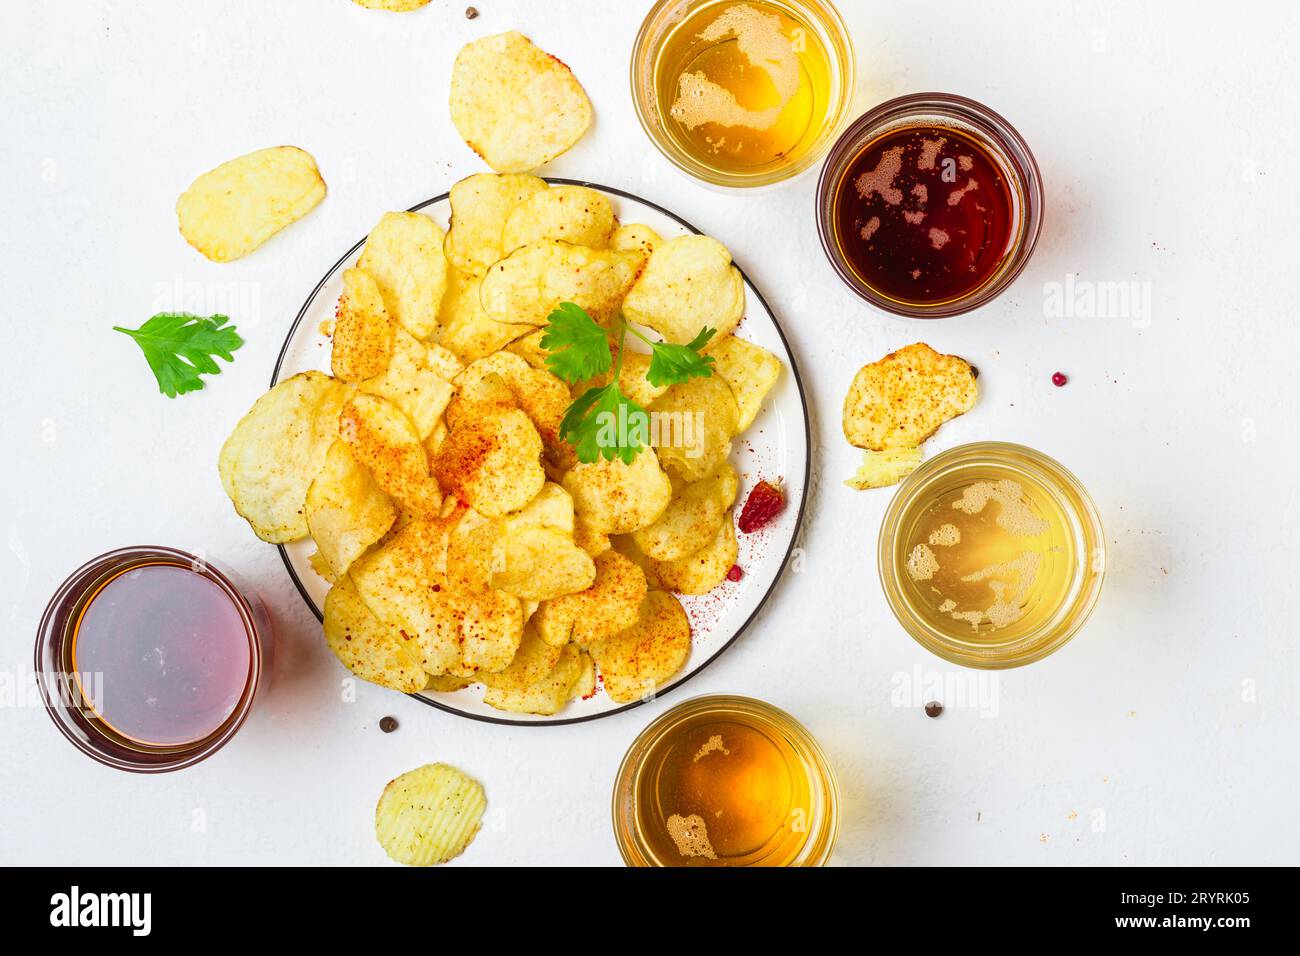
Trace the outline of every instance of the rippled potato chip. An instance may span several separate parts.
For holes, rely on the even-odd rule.
[[[861,368],[855,376],[845,399],[843,414],[843,431],[850,444],[875,451],[915,447],[928,438],[944,423],[970,410],[976,401],[978,392],[975,373],[969,364],[957,356],[939,354],[925,343],[915,343]]]
[[[581,85],[562,61],[535,46],[529,39],[514,30],[473,41],[460,49],[453,66],[450,96],[451,119],[465,143],[499,173],[522,173],[547,163],[576,144],[591,123],[592,107]]]
[[[715,359],[714,370],[730,387],[738,408],[737,432],[743,432],[751,425],[761,408],[762,401],[779,378],[782,368],[781,361],[774,355],[761,347],[733,335],[711,342],[704,351]]]
[[[434,429],[455,392],[454,387],[429,367],[427,350],[402,327],[393,329],[392,352],[389,364],[381,374],[359,383],[359,390],[388,400],[409,419],[418,439],[424,441]]]
[[[661,466],[689,483],[704,478],[726,460],[731,450],[731,439],[738,431],[739,410],[733,392],[720,375],[711,375],[672,385],[648,407],[657,418],[658,430],[653,436]]]
[[[589,645],[588,649],[601,673],[605,689],[612,700],[619,703],[629,703],[652,696],[663,689],[664,683],[681,669],[689,656],[691,645],[691,628],[685,612],[677,598],[661,589],[648,592],[640,607],[636,623],[616,635]]]
[[[543,601],[583,590],[591,585],[595,578],[595,568],[590,556],[574,544],[572,536],[554,528],[533,527],[508,535],[503,542],[501,568],[492,574],[491,585],[521,599]]]
[[[712,541],[734,502],[738,488],[738,479],[734,468],[725,460],[714,473],[698,481],[683,485],[677,489],[667,510],[654,524],[634,532],[632,536],[640,550],[649,558],[659,561],[671,561],[699,551]]]
[[[490,266],[503,257],[502,241],[504,225],[513,209],[533,195],[549,188],[545,181],[537,177],[519,174],[503,175],[485,173],[472,175],[455,183],[448,194],[451,211],[450,225],[444,247],[448,259],[456,268],[470,276],[482,277]]]
[[[377,804],[375,818],[376,838],[390,858],[399,863],[415,866],[428,866],[444,863],[462,853],[480,829],[487,803],[482,784],[451,766],[436,762],[398,776],[386,786]]]
[[[441,511],[442,497],[439,486],[430,474],[427,455],[411,420],[391,402],[377,396],[363,393],[354,395],[344,403],[339,419],[338,434],[347,445],[353,457],[371,471],[379,487],[417,514],[436,517]]]
[[[541,678],[524,686],[494,686],[489,684],[483,698],[485,704],[502,711],[540,715],[552,715],[561,710],[582,686],[584,671],[583,655],[576,646],[569,645],[558,649],[560,655],[554,666]]]
[[[712,539],[698,551],[670,561],[658,561],[644,555],[631,537],[615,539],[615,546],[641,566],[651,587],[674,591],[681,594],[694,595],[706,594],[722,582],[736,561],[738,548],[732,516],[729,510]]]
[[[392,345],[392,331],[379,289],[372,278],[361,269],[351,268],[342,273],[343,290],[338,303],[331,348],[331,370],[335,377],[347,382],[355,382],[381,374],[388,368]]]
[[[499,376],[492,376],[493,381],[505,394],[505,399],[473,400],[464,389],[448,410],[449,433],[438,449],[434,462],[435,475],[447,490],[487,517],[499,517],[522,508],[538,494],[547,479],[541,464],[542,441],[536,428],[523,411],[504,403],[514,401]]]
[[[890,486],[896,484],[918,467],[922,460],[922,450],[918,447],[891,449],[883,451],[864,450],[862,463],[853,477],[844,481],[847,486],[860,490]]]
[[[329,571],[328,580],[341,580],[353,562],[386,534],[396,519],[397,507],[391,498],[380,489],[369,471],[354,460],[344,442],[337,440],[330,447],[323,467],[309,487],[305,502],[305,513],[309,531]]]
[[[562,647],[550,645],[540,639],[533,627],[526,625],[520,644],[513,659],[507,667],[497,673],[482,673],[477,677],[486,687],[504,691],[521,691],[545,679],[560,661],[563,654]]]
[[[611,534],[624,534],[649,526],[659,519],[667,508],[672,496],[671,482],[659,464],[653,449],[644,448],[629,466],[619,459],[576,464],[564,477],[562,484],[573,497],[576,511],[593,531]]]
[[[572,642],[583,645],[614,634],[635,622],[640,604],[647,590],[646,574],[635,563],[616,551],[607,550],[594,558],[596,575],[594,583],[585,590],[543,602],[532,618],[538,634],[548,644],[559,646]]]
[[[703,235],[686,235],[661,242],[654,249],[643,271],[623,303],[623,312],[629,320],[652,328],[670,342],[682,344],[692,341],[703,327],[716,329],[715,340],[727,336],[737,327],[745,311],[745,290],[741,273],[732,265],[730,252],[718,241]]]
[[[326,188],[312,156],[298,147],[280,146],[259,150],[230,160],[199,176],[179,198],[176,207],[180,232],[187,242],[211,261],[224,262],[240,258],[256,249],[276,233],[308,213],[325,197]]]
[[[261,396],[228,437],[220,453],[218,467],[223,486],[239,514],[247,520],[259,538],[272,543],[284,543],[308,536],[308,529],[304,511],[308,487],[320,471],[333,440],[337,437],[338,419],[348,388],[324,373],[312,371],[290,377]]]
[[[545,325],[551,312],[562,302],[572,302],[584,308],[597,323],[606,323],[615,315],[642,267],[644,257],[638,252],[592,249],[556,241],[544,241],[519,248],[492,266],[485,275],[479,293],[485,313],[501,322]]]
[[[324,606],[324,636],[331,651],[357,677],[403,693],[413,693],[425,688],[428,677],[422,666],[417,644],[399,628],[380,622],[361,599],[350,579],[344,575],[328,592]]]
[[[648,257],[663,240],[651,227],[643,224],[635,223],[618,226],[609,238],[609,247],[613,249],[639,251],[643,253]]]
[[[558,185],[536,193],[514,208],[506,221],[502,236],[502,249],[507,254],[523,246],[547,240],[558,240],[597,249],[607,248],[615,223],[614,212],[608,199],[602,194],[587,187],[572,185]]]
[[[481,305],[479,294],[481,279],[454,270],[443,303],[440,319],[442,326],[441,345],[452,352],[463,362],[472,362],[496,352],[515,340],[533,331],[536,327],[526,324],[499,322],[486,314]]]
[[[358,262],[359,267],[373,277],[382,295],[389,316],[418,339],[427,339],[437,331],[440,305],[447,285],[447,264],[443,249],[444,233],[432,219],[419,213],[405,212],[387,212],[370,232]]]

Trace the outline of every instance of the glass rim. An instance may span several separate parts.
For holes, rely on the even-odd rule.
[[[644,133],[661,155],[677,169],[703,185],[716,188],[756,190],[793,181],[806,175],[832,147],[852,104],[856,87],[856,59],[851,35],[838,10],[830,0],[765,0],[776,5],[788,7],[815,20],[827,39],[838,39],[827,50],[828,61],[838,75],[838,92],[830,118],[818,141],[799,162],[764,174],[725,173],[712,169],[673,146],[663,130],[658,117],[657,97],[645,94],[645,70],[650,70],[653,82],[652,64],[644,63],[650,51],[657,48],[651,42],[660,17],[667,9],[683,6],[683,0],[656,0],[644,18],[633,42],[630,64],[631,95],[635,112]],[[701,4],[722,0],[696,0]]]
[[[617,770],[612,795],[612,824],[616,843],[626,866],[655,866],[654,858],[629,831],[624,821],[623,804],[635,800],[636,779],[649,746],[674,726],[697,715],[715,712],[721,715],[739,712],[769,724],[777,725],[797,742],[805,752],[799,756],[813,760],[825,783],[810,823],[808,839],[793,867],[824,867],[831,857],[839,832],[839,786],[832,766],[821,746],[804,725],[785,710],[758,699],[742,695],[708,694],[687,699],[668,709],[640,731],[629,746]]]
[[[842,281],[863,300],[885,312],[907,318],[931,319],[951,317],[972,311],[996,299],[1018,278],[1033,254],[1041,234],[1045,203],[1041,173],[1027,142],[1003,116],[978,101],[956,94],[937,92],[921,92],[897,97],[880,104],[851,123],[831,148],[820,173],[816,193],[818,235],[826,258]],[[937,117],[967,126],[995,147],[995,156],[1004,159],[1015,176],[1016,193],[1023,207],[1021,213],[1022,224],[1012,249],[989,279],[962,297],[933,304],[903,302],[886,296],[867,284],[841,256],[834,235],[834,203],[836,190],[848,166],[866,144],[889,127],[911,119],[920,120]]]
[[[38,626],[34,654],[34,666],[37,686],[47,713],[62,735],[83,753],[102,764],[124,771],[149,774],[174,771],[193,765],[221,749],[245,723],[262,684],[267,662],[264,643],[270,636],[262,634],[257,609],[244,592],[244,587],[236,576],[208,559],[168,546],[137,545],[110,550],[83,563],[60,584],[46,606]],[[55,642],[65,640],[75,623],[75,615],[61,621],[61,612],[74,608],[90,592],[133,567],[147,562],[155,558],[169,564],[186,565],[219,586],[238,612],[250,646],[249,674],[238,704],[215,731],[195,743],[140,751],[138,760],[123,755],[129,748],[108,746],[98,729],[88,729],[70,715],[73,703],[61,699],[61,695],[77,692],[64,687],[61,680],[67,676],[54,656]]]
[[[1074,638],[1090,618],[1099,600],[1105,575],[1105,533],[1096,506],[1085,487],[1072,472],[1055,459],[1028,446],[1010,442],[984,441],[955,446],[929,458],[903,480],[890,502],[881,521],[877,545],[878,577],[892,616],[913,640],[940,658],[957,665],[986,670],[1001,670],[1024,666],[1049,656]],[[947,638],[922,622],[904,599],[894,555],[894,546],[903,514],[927,484],[957,462],[984,461],[1031,472],[1050,491],[1059,504],[1078,523],[1081,538],[1091,537],[1103,554],[1101,568],[1087,573],[1050,619],[1016,641],[1009,654],[973,654],[967,645]],[[1077,504],[1055,487],[1058,482],[1077,500]],[[1095,557],[1086,554],[1081,560],[1092,566]],[[1064,627],[1058,619],[1063,612],[1070,615]]]

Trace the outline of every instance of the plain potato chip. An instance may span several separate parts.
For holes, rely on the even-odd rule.
[[[676,490],[668,509],[654,524],[633,533],[632,537],[646,557],[659,561],[671,561],[699,551],[712,541],[735,500],[738,488],[738,479],[734,468],[725,460],[714,473],[701,480],[684,485]]]
[[[356,267],[343,272],[343,289],[337,307],[331,350],[331,369],[335,377],[347,382],[354,382],[380,375],[388,368],[392,347],[392,331],[379,288],[368,274]]]
[[[664,683],[681,669],[689,656],[691,644],[691,629],[686,613],[675,596],[659,589],[648,593],[641,605],[636,623],[620,633],[589,645],[588,649],[600,671],[606,692],[614,702],[627,703],[648,698],[663,689]]]
[[[180,231],[187,242],[212,261],[225,262],[240,258],[256,249],[276,233],[311,211],[325,196],[326,188],[312,156],[298,147],[280,146],[256,151],[233,159],[199,176],[179,198],[176,207]]]
[[[413,693],[425,688],[428,676],[423,669],[417,648],[413,641],[399,629],[378,620],[359,596],[352,581],[345,575],[329,590],[324,605],[324,636],[331,651],[355,675],[363,679],[403,693]]]
[[[606,323],[614,317],[645,262],[640,253],[630,251],[596,250],[557,241],[544,241],[521,247],[491,266],[484,277],[480,290],[481,301],[486,314],[500,322],[545,325],[551,312],[562,302],[572,302],[582,307],[597,323]]]
[[[521,530],[504,537],[501,566],[492,576],[490,585],[522,599],[541,601],[584,590],[594,582],[596,572],[591,557],[574,543],[571,534],[550,527],[534,527]]]
[[[414,212],[387,212],[370,232],[357,265],[373,277],[382,294],[388,315],[418,339],[427,339],[437,331],[439,310],[447,283],[447,264],[443,249],[444,233],[429,217]]]
[[[521,691],[545,679],[560,661],[563,651],[561,647],[550,645],[540,639],[532,626],[525,626],[523,636],[514,658],[507,667],[497,673],[481,673],[478,678],[486,687],[506,691]]]
[[[643,271],[623,301],[623,311],[628,319],[657,331],[669,342],[681,344],[691,342],[704,327],[716,329],[715,340],[727,336],[736,328],[745,312],[745,292],[743,279],[725,246],[708,236],[687,235],[664,241],[655,247]]]
[[[738,432],[739,409],[732,391],[719,374],[695,378],[671,386],[648,407],[658,426],[651,434],[659,460],[664,468],[688,482],[700,480],[715,470],[730,454],[732,437]]]
[[[386,534],[396,519],[397,507],[391,498],[380,489],[369,471],[354,460],[344,442],[337,440],[330,447],[323,467],[308,489],[305,501],[305,511],[308,529],[329,571],[328,579],[335,582],[344,576],[353,562]]]
[[[681,594],[694,595],[706,594],[721,583],[735,564],[739,552],[731,512],[728,512],[711,541],[698,551],[671,561],[657,561],[641,553],[632,538],[617,538],[614,546],[640,564],[651,587],[674,591]]]
[[[481,306],[480,293],[481,279],[453,270],[442,306],[440,320],[442,326],[441,345],[452,352],[463,362],[471,362],[496,352],[515,340],[533,331],[535,327],[531,325],[500,322],[487,315]]]
[[[449,262],[462,272],[471,276],[482,277],[490,266],[503,257],[502,240],[504,225],[511,211],[531,196],[549,188],[545,181],[534,176],[517,174],[503,175],[485,173],[472,175],[455,183],[449,192],[450,224],[444,247]]]
[[[390,858],[405,865],[428,866],[443,863],[461,854],[479,831],[487,804],[482,784],[447,764],[435,763],[405,773],[391,781],[385,788],[377,804],[375,818],[376,838]]]
[[[450,693],[461,690],[472,685],[474,681],[469,678],[451,675],[429,675],[425,690],[444,693]]]
[[[653,229],[646,225],[637,223],[618,226],[609,238],[609,247],[614,249],[640,251],[648,257],[663,240]]]
[[[338,422],[338,433],[358,462],[370,470],[380,488],[417,514],[436,517],[441,511],[442,497],[438,484],[430,474],[427,455],[411,420],[391,402],[377,396],[363,393],[354,395],[344,403]]]
[[[304,507],[308,487],[321,469],[333,440],[337,437],[338,416],[347,392],[346,386],[321,372],[311,371],[292,376],[262,395],[237,425],[221,449],[218,466],[222,482],[238,513],[247,520],[260,538],[271,543],[284,543],[308,536]]]
[[[509,712],[542,715],[551,715],[557,712],[571,699],[585,677],[583,655],[576,646],[569,645],[558,649],[560,653],[557,662],[542,678],[528,685],[517,687],[504,687],[488,686],[483,699],[484,703],[497,709]]]
[[[503,407],[496,401],[469,401],[463,392],[448,408],[448,434],[439,447],[433,464],[436,477],[448,491],[487,517],[499,517],[523,507],[538,494],[547,479],[541,464],[542,441],[536,428],[524,412],[516,407]]]
[[[603,458],[591,463],[578,463],[563,477],[563,487],[572,495],[576,511],[592,531],[613,534],[624,534],[649,526],[659,519],[667,508],[672,496],[671,482],[661,467],[653,449],[645,447],[628,466],[620,459],[607,460]]]
[[[584,591],[566,595],[542,603],[532,618],[538,634],[546,643],[557,646],[572,642],[583,645],[614,634],[635,622],[641,602],[647,590],[646,575],[634,562],[611,549],[594,558],[596,577],[594,583]]]
[[[976,376],[970,365],[959,357],[939,354],[925,343],[916,342],[858,370],[846,396],[843,413],[844,434],[851,445],[876,451],[915,447],[928,438],[944,423],[970,410],[977,398]]]
[[[743,339],[731,335],[710,343],[704,351],[715,359],[714,371],[730,386],[738,408],[737,433],[747,430],[759,412],[764,398],[779,378],[782,367],[780,360],[770,352]]]
[[[547,240],[557,240],[598,249],[607,248],[615,223],[614,212],[608,199],[602,194],[587,187],[572,185],[558,185],[546,190],[538,192],[511,210],[502,234],[502,250],[507,254],[523,246]]]
[[[571,700],[579,700],[593,697],[597,690],[597,680],[595,662],[589,653],[584,650],[580,655],[581,670],[578,679],[570,689],[569,696]]]
[[[409,419],[418,439],[425,440],[433,430],[454,394],[455,389],[449,382],[429,367],[427,349],[402,327],[395,327],[393,331],[391,357],[388,365],[382,373],[358,384],[359,391],[386,399]]]
[[[918,467],[922,460],[922,453],[919,447],[889,449],[884,451],[864,450],[862,463],[853,477],[844,481],[847,486],[860,490],[890,486],[896,484]]]
[[[451,119],[461,137],[491,168],[502,173],[522,173],[547,163],[576,144],[591,123],[592,107],[582,86],[563,62],[535,46],[529,39],[514,30],[473,41],[460,49],[453,66],[450,96]]]
[[[336,579],[328,562],[319,550],[315,550],[308,557],[308,563],[316,574],[331,584],[336,583]]]

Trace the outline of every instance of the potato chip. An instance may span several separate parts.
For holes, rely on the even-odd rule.
[[[403,693],[413,693],[425,688],[428,676],[423,669],[417,648],[413,641],[399,629],[378,620],[359,596],[352,581],[345,575],[329,590],[324,605],[324,636],[331,651],[355,675],[363,679]]]
[[[593,697],[597,690],[597,680],[595,662],[589,653],[584,650],[580,655],[580,662],[581,670],[578,678],[570,689],[569,694],[570,700],[580,700]]]
[[[594,583],[584,591],[566,595],[542,603],[532,618],[538,634],[546,643],[557,646],[572,642],[582,645],[607,637],[631,625],[637,618],[638,609],[647,589],[645,574],[633,561],[610,549],[594,558],[596,577]]]
[[[397,508],[392,499],[380,489],[369,471],[355,461],[343,441],[337,439],[329,448],[323,468],[310,485],[305,500],[305,511],[308,528],[329,571],[328,580],[336,581],[343,577],[355,559],[364,553],[387,533],[396,518]]]
[[[507,386],[519,408],[529,417],[543,440],[544,462],[548,475],[561,476],[578,462],[571,445],[560,437],[560,425],[571,401],[570,389],[560,379],[544,368],[534,368],[519,356],[508,352],[499,352],[478,360],[466,368],[457,381],[462,388],[471,387],[473,383],[487,375],[497,374]]]
[[[575,515],[573,534],[574,543],[585,551],[593,558],[609,550],[611,546],[611,541],[608,534],[593,530],[586,520]]]
[[[451,119],[461,137],[491,168],[502,173],[522,173],[547,163],[576,144],[590,124],[593,110],[585,92],[565,63],[535,46],[529,39],[514,30],[476,40],[460,49],[453,66],[450,96]]]
[[[619,380],[620,389],[627,397],[646,408],[669,388],[667,384],[653,385],[646,377],[651,357],[648,353],[634,351],[629,348],[624,350]],[[613,372],[609,372],[591,381],[578,383],[573,390],[574,398],[583,393],[590,387],[607,385]],[[611,352],[616,360],[618,352],[617,345],[611,345]]]
[[[592,530],[612,534],[628,533],[653,524],[666,510],[672,496],[671,482],[659,464],[653,449],[644,448],[629,466],[620,459],[607,460],[603,458],[593,463],[579,463],[565,475],[562,484],[573,497],[576,510]]]
[[[665,469],[688,482],[698,481],[708,475],[727,459],[731,449],[731,439],[738,431],[739,410],[732,391],[720,375],[710,375],[671,386],[648,407],[655,427],[651,435],[660,462]]]
[[[711,342],[704,351],[715,359],[714,371],[730,386],[738,408],[737,433],[745,431],[752,424],[760,409],[764,398],[779,378],[783,365],[776,356],[766,350],[743,339],[731,335]]]
[[[523,608],[520,600],[494,588],[478,591],[454,591],[440,593],[434,606],[435,631],[421,635],[423,648],[430,654],[439,654],[454,648],[458,653],[458,661],[447,669],[450,674],[477,678],[481,673],[500,671],[508,665],[515,655],[522,638],[524,626]]]
[[[555,665],[540,679],[527,685],[503,687],[488,686],[483,699],[484,703],[497,709],[509,712],[542,715],[551,715],[559,711],[574,695],[575,689],[579,688],[585,677],[583,655],[577,647],[570,645],[559,649],[559,657]]]
[[[353,2],[365,8],[396,12],[409,12],[420,8],[428,4],[431,0],[353,0]]]
[[[595,569],[591,557],[574,543],[571,535],[554,528],[533,527],[508,535],[503,542],[501,568],[492,575],[491,586],[522,599],[541,601],[584,590],[595,580]]]
[[[336,579],[328,562],[319,550],[315,550],[308,557],[308,563],[316,574],[330,584],[336,583]]]
[[[649,327],[660,333],[667,341],[680,344],[690,342],[704,327],[716,329],[716,339],[729,335],[740,322],[745,310],[745,290],[741,273],[731,263],[731,255],[724,245],[709,237],[700,235],[687,235],[664,241],[655,247],[643,271],[623,303],[623,312],[629,320]]]
[[[347,382],[355,382],[381,374],[388,367],[392,344],[392,331],[379,289],[371,277],[360,269],[352,268],[343,273],[343,291],[338,302],[331,349],[331,369],[335,377]]]
[[[526,245],[548,240],[558,240],[597,249],[607,248],[615,223],[614,212],[608,199],[601,193],[587,187],[572,185],[558,185],[544,191],[537,192],[511,211],[502,234],[502,249],[505,254]]]
[[[541,463],[542,441],[537,430],[524,412],[517,408],[503,407],[496,403],[466,401],[463,393],[448,409],[449,432],[438,449],[434,462],[435,475],[445,488],[485,516],[498,517],[522,508],[538,494],[546,479]]]
[[[428,345],[426,352],[426,365],[437,375],[447,381],[452,381],[464,367],[464,363],[448,349],[438,344]]]
[[[661,589],[648,592],[641,606],[636,623],[620,633],[589,645],[589,651],[600,671],[606,692],[614,702],[628,703],[649,698],[664,689],[665,682],[680,670],[689,656],[691,644],[691,628],[685,612],[677,598]]]
[[[387,368],[380,374],[359,383],[358,387],[360,391],[386,399],[409,419],[418,439],[425,440],[433,430],[454,394],[455,388],[428,366],[428,350],[402,327],[396,327],[393,331],[391,357]]]
[[[453,270],[447,293],[444,297],[440,319],[442,326],[441,345],[452,352],[463,362],[471,362],[496,352],[515,340],[533,331],[535,327],[531,325],[500,322],[488,316],[482,308],[479,295],[481,279]]]
[[[468,678],[450,675],[428,675],[428,681],[424,689],[435,692],[448,693],[456,692],[472,685],[474,681]]]
[[[855,475],[844,482],[847,486],[860,490],[890,486],[896,484],[918,467],[922,460],[922,453],[919,447],[889,449],[881,451],[864,450],[864,458]]]
[[[444,234],[440,227],[425,215],[409,212],[390,212],[385,214],[369,234],[357,265],[372,276],[380,290],[389,316],[419,340],[429,338],[437,331],[439,310],[447,283],[447,264],[443,249]]]
[[[658,561],[671,561],[700,551],[712,541],[734,502],[738,488],[738,479],[734,468],[725,460],[715,472],[701,480],[683,485],[677,490],[667,510],[654,524],[633,533],[632,537],[645,556]]]
[[[522,508],[502,518],[502,535],[506,536],[530,528],[555,528],[571,536],[575,527],[575,514],[573,501],[569,493],[556,483],[547,482],[535,498]]]
[[[238,513],[248,521],[259,538],[272,543],[283,543],[305,537],[309,533],[303,507],[309,485],[320,471],[333,440],[337,437],[338,417],[348,388],[321,372],[310,371],[290,377],[262,395],[235,428],[221,449],[218,468],[223,484]]]
[[[532,626],[525,626],[523,637],[514,657],[507,667],[497,673],[481,673],[478,678],[486,687],[504,691],[521,691],[545,679],[560,661],[563,651],[561,647],[550,645],[540,639]]]
[[[928,438],[945,422],[970,410],[977,398],[976,376],[971,366],[959,357],[939,354],[924,342],[907,346],[859,369],[845,398],[843,414],[844,433],[850,444],[875,451],[915,447]]]
[[[375,824],[376,838],[390,858],[399,863],[415,866],[428,866],[444,863],[462,853],[480,829],[487,803],[482,784],[451,766],[436,762],[405,773],[390,782],[383,791],[376,807]]]
[[[338,425],[338,433],[358,462],[369,469],[379,487],[419,515],[436,516],[441,512],[442,497],[440,488],[429,472],[428,459],[411,420],[389,401],[371,394],[356,394],[344,403]]]
[[[620,304],[642,268],[643,258],[638,252],[592,249],[555,241],[545,241],[521,247],[490,267],[482,282],[480,296],[484,311],[500,322],[545,325],[551,312],[562,302],[572,302],[582,307],[597,323],[606,323],[616,315]]]
[[[663,240],[652,228],[643,224],[635,223],[618,226],[611,235],[609,241],[609,247],[614,249],[640,251],[648,257]]]
[[[698,551],[671,561],[657,561],[641,553],[631,537],[615,539],[615,547],[640,564],[651,587],[674,591],[681,594],[694,595],[707,594],[722,582],[736,562],[738,548],[732,516],[729,510],[711,541]]]
[[[280,146],[256,151],[224,163],[198,177],[178,199],[176,207],[180,231],[187,242],[211,261],[224,262],[240,258],[256,249],[277,232],[304,216],[325,197],[326,188],[312,156],[298,147]]]
[[[450,263],[469,276],[482,277],[488,268],[504,256],[502,242],[504,225],[512,210],[531,196],[549,188],[545,180],[529,175],[500,175],[483,173],[470,176],[453,185],[449,194],[451,217],[444,249]]]
[[[550,352],[540,346],[541,340],[546,334],[546,327],[535,329],[523,337],[512,342],[506,347],[506,351],[520,356],[532,366],[536,368],[547,369],[546,359]]]

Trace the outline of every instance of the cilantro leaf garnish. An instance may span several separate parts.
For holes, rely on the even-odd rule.
[[[701,352],[717,331],[704,327],[690,343],[680,344],[653,341],[620,318],[609,328],[599,325],[576,303],[563,302],[551,313],[540,345],[550,353],[545,362],[552,372],[571,385],[613,372],[606,385],[589,388],[570,406],[560,424],[560,435],[574,446],[578,459],[587,463],[618,458],[629,465],[649,440],[649,413],[620,389],[625,337],[629,332],[649,345],[652,354],[645,378],[656,387],[682,383],[692,378],[712,376],[714,358]],[[610,338],[616,340],[615,358],[611,355]]]
[[[202,389],[205,385],[199,376],[220,374],[221,369],[211,356],[217,356],[228,362],[233,362],[233,354],[244,342],[226,315],[204,317],[187,313],[160,313],[153,316],[138,329],[133,330],[117,326],[112,328],[133,338],[141,349],[158,383],[160,392],[171,398],[181,394]]]

